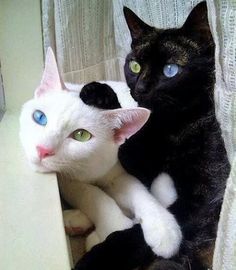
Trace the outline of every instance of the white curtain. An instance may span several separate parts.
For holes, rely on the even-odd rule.
[[[96,80],[124,80],[123,67],[124,59],[130,48],[130,35],[123,16],[123,5],[128,6],[139,16],[148,23],[160,28],[180,27],[183,23],[193,7],[200,1],[196,0],[113,0],[42,0],[43,31],[45,49],[50,45],[56,53],[59,65],[66,81],[81,83]],[[214,260],[214,270],[236,270],[236,160],[235,156],[236,142],[236,72],[236,0],[207,0],[211,28],[216,45],[216,76],[215,95],[216,111],[221,127],[232,169],[227,185],[218,231]]]

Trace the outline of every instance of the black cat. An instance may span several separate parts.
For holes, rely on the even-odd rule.
[[[168,260],[155,258],[150,249],[145,243],[140,226],[121,232],[117,232],[110,235],[105,242],[92,249],[78,264],[76,269],[133,269],[138,266],[142,269],[157,270],[206,270],[211,266],[217,227],[226,181],[230,168],[221,134],[220,128],[215,115],[213,86],[214,88],[214,44],[210,31],[207,19],[207,9],[205,2],[196,6],[183,26],[179,29],[159,30],[144,23],[129,8],[124,8],[125,17],[132,36],[132,51],[127,57],[125,67],[125,75],[133,97],[141,106],[151,109],[152,113],[149,121],[139,133],[132,137],[121,147],[119,155],[122,164],[128,172],[139,178],[146,186],[150,187],[154,178],[161,172],[166,172],[173,178],[178,194],[178,199],[175,204],[171,206],[170,211],[174,213],[183,231],[184,239],[178,255]],[[95,97],[93,106],[98,102]]]
[[[132,36],[132,51],[127,57],[125,67],[126,80],[131,90],[131,94],[140,106],[152,109],[151,119],[142,131],[130,140],[120,149],[120,160],[125,168],[149,186],[154,178],[162,171],[169,173],[173,179],[178,193],[178,200],[170,209],[175,215],[182,227],[184,239],[177,261],[187,269],[206,269],[211,266],[211,262],[216,234],[217,227],[226,181],[230,168],[221,134],[220,128],[215,116],[214,97],[213,89],[215,80],[214,75],[214,44],[207,19],[207,10],[206,3],[202,2],[194,9],[181,29],[159,30],[149,26],[139,19],[132,11],[125,9],[125,17]]]

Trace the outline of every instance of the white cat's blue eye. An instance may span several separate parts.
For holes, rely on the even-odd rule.
[[[180,69],[180,67],[176,64],[168,64],[164,66],[163,69],[163,73],[166,77],[171,78],[177,75]]]
[[[44,126],[47,124],[47,118],[45,114],[41,111],[40,110],[36,110],[36,112],[35,110],[32,116],[34,121],[38,124]]]

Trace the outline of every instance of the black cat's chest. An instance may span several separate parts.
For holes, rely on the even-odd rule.
[[[218,124],[213,115],[211,118],[196,124],[190,125],[177,134],[170,134],[168,129],[166,132],[163,126],[158,126],[156,118],[151,118],[147,125],[136,135],[130,139],[120,148],[119,157],[123,166],[143,182],[148,188],[152,183],[153,179],[163,172],[168,173],[173,179],[178,193],[182,200],[194,205],[196,201],[201,202],[206,196],[206,184],[209,192],[211,188],[210,182],[218,179],[217,170],[211,170],[210,164],[215,164],[215,168],[222,163],[227,162],[226,160],[217,159],[217,152],[226,155],[223,144]]]
[[[156,119],[152,114],[150,119],[140,131],[128,140],[127,140],[125,144],[120,147],[119,152],[119,158],[122,164],[128,171],[139,179],[149,188],[154,178],[161,172],[163,172],[166,160],[172,151],[169,143],[169,139],[166,133],[161,131],[160,127],[156,123]]]

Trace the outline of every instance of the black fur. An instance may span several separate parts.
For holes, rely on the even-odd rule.
[[[142,231],[141,226],[137,224],[133,228],[125,230],[121,232],[115,232],[108,236],[104,243],[98,245],[92,248],[92,250],[86,254],[78,263],[75,268],[75,270],[85,270],[89,269],[98,270],[125,270],[134,269],[138,265],[142,265],[146,264],[151,261],[154,257],[152,252],[150,248],[146,245],[143,235]]]
[[[151,117],[143,129],[131,138],[121,147],[119,155],[122,164],[128,172],[136,176],[148,187],[159,173],[166,172],[173,178],[178,194],[178,199],[175,204],[171,206],[170,211],[174,213],[182,229],[184,238],[178,255],[168,260],[156,259],[150,255],[142,234],[136,227],[132,229],[112,234],[105,242],[99,245],[86,255],[81,261],[85,263],[83,268],[79,266],[75,269],[127,269],[131,270],[139,266],[139,269],[158,270],[205,270],[210,267],[214,246],[218,221],[226,182],[230,168],[221,134],[220,128],[215,115],[213,86],[214,88],[214,46],[207,20],[206,3],[201,3],[193,10],[181,29],[159,30],[143,23],[130,9],[124,8],[125,15],[132,37],[132,51],[127,57],[125,67],[125,75],[133,97],[142,106],[152,110]],[[173,78],[168,79],[163,75],[162,68],[167,63],[176,63],[182,67],[180,73]],[[137,75],[132,73],[129,68],[129,60],[135,60],[141,64],[141,73]],[[137,251],[138,257],[133,256]],[[110,258],[113,262],[112,266]]]
[[[118,100],[117,96],[114,92],[111,87],[104,83],[95,82],[91,82],[91,83],[85,85],[82,89],[80,93],[80,97],[83,101],[85,104],[94,106],[98,108],[105,109],[114,109],[119,108],[121,107]]]
[[[173,178],[178,194],[178,200],[169,210],[174,213],[180,224],[184,235],[184,239],[179,256],[174,259],[181,265],[178,269],[206,269],[211,266],[206,258],[213,249],[226,180],[230,169],[219,125],[215,115],[213,86],[214,88],[214,44],[210,32],[207,20],[207,11],[205,3],[201,3],[193,11],[182,28],[162,31],[146,25],[131,12],[126,9],[125,13],[132,37],[132,51],[126,58],[125,73],[127,82],[131,90],[132,95],[140,105],[152,109],[152,114],[148,123],[140,133],[133,137],[121,148],[120,159],[124,167],[148,186],[159,173],[166,172]],[[182,67],[179,74],[172,78],[166,78],[163,74],[163,66],[167,63],[177,63]],[[143,70],[140,74],[136,75],[129,70],[129,59],[134,59],[140,63]],[[169,265],[160,267],[156,265],[155,269],[169,269]],[[138,147],[139,154],[135,153]]]

